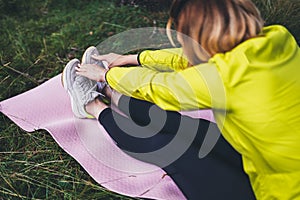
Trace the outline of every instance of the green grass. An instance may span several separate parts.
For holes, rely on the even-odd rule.
[[[74,57],[80,57],[87,46],[96,45],[111,35],[133,28],[151,26],[154,18],[138,8],[122,6],[118,6],[111,1],[31,1],[18,0],[7,3],[0,1],[1,16],[0,25],[0,33],[1,37],[0,44],[0,101],[26,91],[39,85],[46,80],[60,73],[67,62]],[[68,155],[59,147],[48,133],[44,131],[39,131],[28,133],[20,129],[7,118],[0,113],[0,199],[130,199],[106,190],[96,183],[72,157]],[[4,11],[12,6],[11,11]]]
[[[150,13],[140,8],[116,5],[116,1],[100,0],[73,1],[69,0],[0,0],[0,86],[0,101],[21,93],[39,85],[48,79],[60,73],[67,62],[72,58],[81,56],[85,48],[91,45],[96,45],[111,35],[133,28],[151,26],[154,19],[158,22],[158,26],[164,26],[166,19],[166,13]],[[0,199],[130,199],[119,195],[109,192],[95,182],[91,178],[72,157],[68,155],[59,147],[48,133],[44,131],[39,131],[28,133],[20,129],[7,118],[0,113]],[[266,20],[266,24],[282,24],[287,26],[300,43],[300,0],[256,0]]]
[[[264,19],[265,19],[266,25],[273,24],[280,24],[286,26],[292,34],[296,37],[298,44],[300,44],[300,26],[299,21],[300,23],[300,1],[298,0],[253,0],[259,8]]]
[[[43,131],[37,131],[33,133],[26,133],[22,131],[15,126],[10,124],[6,124],[7,128],[3,130],[10,134],[1,135],[1,153],[0,176],[0,198],[7,199],[128,199],[117,194],[114,194],[104,189],[92,180],[78,164],[77,162],[60,149],[49,135],[49,134]],[[0,121],[6,121],[2,119]]]

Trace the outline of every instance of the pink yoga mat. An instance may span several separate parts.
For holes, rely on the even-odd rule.
[[[40,86],[10,99],[0,102],[0,111],[3,113],[24,130],[30,132],[40,129],[47,130],[59,145],[81,165],[94,180],[104,187],[114,192],[133,197],[149,198],[154,199],[185,199],[184,195],[169,176],[165,176],[165,172],[157,166],[142,162],[131,157],[126,154],[117,147],[102,126],[94,119],[79,119],[74,117],[71,109],[69,97],[61,85],[60,79],[62,75],[58,75]],[[211,111],[200,111],[202,112],[185,113],[193,116],[207,119],[213,122],[213,116]]]

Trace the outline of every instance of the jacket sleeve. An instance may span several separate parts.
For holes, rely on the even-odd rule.
[[[144,67],[157,71],[166,71],[164,72],[177,71],[182,70],[188,67],[188,62],[187,58],[183,55],[183,52],[181,48],[169,48],[171,49],[153,50],[146,50],[141,52],[138,56],[138,61],[141,66]]]
[[[116,67],[109,70],[106,75],[106,80],[111,87],[120,93],[157,104],[160,107],[165,110],[171,110],[175,111],[184,110],[192,110],[210,108],[212,107],[212,98],[217,99],[219,94],[223,94],[219,92],[222,87],[217,87],[215,83],[215,78],[212,74],[217,73],[214,66],[208,63],[186,69],[178,72],[158,72],[150,69],[139,67],[131,67],[127,68],[121,67]]]

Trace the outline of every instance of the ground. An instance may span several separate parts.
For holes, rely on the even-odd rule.
[[[79,1],[63,0],[32,1],[24,0],[0,0],[0,97],[0,101],[34,88],[50,78],[60,73],[67,62],[74,57],[80,57],[86,48],[91,45],[96,45],[110,36],[132,28],[145,27],[152,27],[156,21],[156,26],[164,27],[167,19],[167,9],[156,9],[145,0],[146,4],[142,4],[140,0],[138,5],[131,4],[125,5],[120,5],[120,1],[98,0]],[[31,133],[24,132],[2,114],[0,114],[0,199],[131,199],[126,197],[107,191],[93,181],[75,160],[64,152],[45,131],[38,131]],[[266,20],[266,24],[284,24],[295,35],[299,44],[300,38],[300,0],[255,0]]]

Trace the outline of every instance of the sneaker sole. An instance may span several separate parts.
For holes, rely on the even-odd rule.
[[[68,93],[71,98],[70,97],[71,102],[71,106],[74,114],[76,117],[82,118],[80,115],[79,117],[77,113],[79,113],[77,106],[74,106],[74,98],[71,91],[68,86],[71,85],[71,76],[70,72],[75,63],[79,63],[79,60],[77,59],[73,59],[67,64],[62,73],[62,84],[64,88]]]
[[[72,69],[77,62],[79,65],[80,61],[77,59],[73,59],[67,64],[62,73],[61,81],[64,88],[68,93],[70,97],[72,110],[75,116],[79,118],[94,118],[94,117],[86,113],[88,115],[83,115],[75,104],[74,101],[78,101],[76,95],[75,96],[72,92],[72,89],[70,89],[70,87],[72,88],[72,77],[71,73]]]
[[[99,66],[105,68],[103,69],[108,69],[108,63],[103,61],[94,60],[94,58],[92,62],[91,54],[92,55],[100,55],[96,47],[92,46],[91,46],[87,48],[82,57],[82,63],[85,64],[95,64]]]

